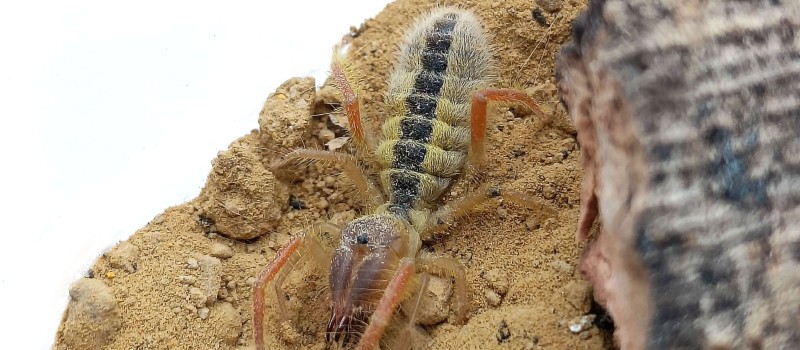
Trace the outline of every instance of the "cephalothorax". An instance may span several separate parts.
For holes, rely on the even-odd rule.
[[[522,103],[533,111],[538,112],[537,104],[524,93],[506,89],[487,89],[491,75],[491,55],[487,41],[477,18],[469,11],[456,8],[437,8],[419,19],[408,31],[388,87],[386,99],[390,112],[383,125],[381,140],[378,144],[362,123],[357,87],[350,85],[354,80],[352,69],[336,49],[332,66],[332,76],[343,97],[342,102],[348,117],[351,136],[359,151],[379,164],[378,185],[363,173],[356,158],[348,154],[306,149],[295,150],[284,156],[275,166],[279,167],[297,160],[335,161],[339,163],[366,199],[368,213],[341,228],[330,223],[319,223],[290,241],[259,276],[254,289],[254,330],[257,348],[264,349],[263,330],[266,287],[273,286],[278,295],[275,302],[281,313],[286,314],[285,300],[280,285],[296,259],[311,257],[320,264],[330,266],[331,315],[327,328],[328,341],[358,342],[358,348],[371,349],[376,347],[399,303],[414,292],[413,288],[425,288],[426,272],[455,279],[454,296],[458,321],[464,321],[467,313],[466,277],[463,266],[456,259],[419,254],[422,242],[483,202],[498,196],[524,205],[539,206],[525,195],[485,187],[442,206],[439,199],[466,166],[478,167],[482,163],[486,125],[487,102],[493,100]],[[321,233],[341,238],[336,248],[328,246]]]

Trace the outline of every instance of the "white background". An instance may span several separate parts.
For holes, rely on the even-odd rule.
[[[185,1],[144,1],[126,1],[10,2],[0,5],[0,119],[0,213],[3,242],[0,252],[0,344],[7,349],[49,349],[68,297],[68,285],[83,274],[99,254],[138,229],[167,207],[196,197],[205,180],[212,159],[232,141],[257,127],[257,115],[267,95],[288,77],[314,75],[319,85],[326,74],[332,46],[353,26],[378,13],[388,1],[361,0],[331,1],[318,0],[262,1],[211,4]]]

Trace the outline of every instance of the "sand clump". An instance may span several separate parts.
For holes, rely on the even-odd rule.
[[[82,278],[73,284],[70,290],[70,300],[57,336],[58,345],[55,349],[98,349],[107,345],[120,327],[122,322],[116,298],[109,287],[103,282],[96,279]]]
[[[544,26],[532,17],[538,6],[527,0],[502,2],[467,1],[459,4],[480,16],[495,48],[498,79],[494,86],[523,89],[539,101],[545,116],[536,116],[510,105],[491,108],[487,135],[488,161],[483,181],[529,194],[544,202],[547,210],[530,209],[495,201],[456,223],[423,248],[431,254],[456,258],[466,267],[469,301],[466,324],[455,322],[451,282],[433,277],[423,298],[424,322],[412,331],[415,348],[518,349],[599,349],[609,346],[608,332],[593,325],[579,334],[570,333],[569,321],[591,312],[586,300],[587,285],[575,268],[583,246],[574,242],[582,168],[573,126],[560,106],[553,80],[553,59],[561,44],[569,38],[570,21],[586,4],[582,1],[562,2],[554,12],[539,10],[550,26]],[[288,174],[272,174],[269,165],[283,153],[297,147],[321,148],[344,135],[340,112],[332,112],[339,96],[328,83],[316,92],[311,79],[292,78],[282,85],[266,102],[259,119],[259,128],[235,141],[215,159],[205,187],[196,199],[168,209],[125,241],[139,251],[133,269],[110,254],[100,257],[92,270],[95,281],[106,285],[117,301],[122,327],[107,338],[104,349],[245,349],[253,345],[251,289],[257,274],[289,239],[311,223],[328,220],[342,224],[362,214],[364,207],[337,165],[314,163],[293,165]],[[402,38],[398,31],[411,19],[436,5],[423,1],[400,0],[354,30],[349,57],[362,77],[363,112],[369,129],[377,130],[388,108],[382,101],[397,45]],[[276,309],[267,309],[266,341],[269,349],[323,349],[328,315],[327,270],[303,264],[288,276],[284,284],[290,319],[280,322]],[[456,198],[480,184],[464,180],[453,187],[445,199]],[[63,333],[70,330],[64,322],[58,334],[56,349],[78,349],[65,341]],[[349,152],[349,144],[337,151]]]
[[[420,303],[419,309],[416,315],[416,322],[420,325],[430,326],[439,324],[447,320],[450,314],[451,304],[448,302],[453,293],[453,284],[448,280],[435,276],[431,276],[429,280],[427,292],[423,294]],[[412,310],[417,298],[410,298],[403,302],[402,307],[407,310]]]
[[[136,271],[139,254],[139,248],[128,242],[121,242],[108,252],[105,255],[108,259],[111,266],[120,269],[124,270],[127,272],[132,273]]]
[[[288,201],[288,193],[285,185],[277,181],[262,163],[257,135],[252,134],[235,141],[226,151],[220,152],[214,161],[206,185],[201,192],[199,198],[200,214],[209,232],[216,232],[234,239],[251,239],[262,235],[273,229],[281,214],[282,205]]]
[[[258,119],[261,144],[272,151],[291,150],[303,146],[310,135],[314,103],[316,95],[315,79],[306,77],[307,78],[291,78],[278,87],[274,93],[270,95],[263,107]]]
[[[276,156],[290,150],[303,146],[310,136],[315,93],[314,78],[292,78],[285,82],[267,99],[259,116],[259,131],[235,141],[226,151],[220,152],[215,160],[206,185],[199,196],[201,213],[209,232],[216,232],[233,239],[246,240],[256,238],[274,229],[283,207],[288,201],[288,194],[286,186],[275,179],[273,173],[268,170],[269,165]]]

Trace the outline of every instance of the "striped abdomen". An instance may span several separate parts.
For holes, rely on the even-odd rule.
[[[469,119],[472,93],[487,84],[491,58],[488,44],[477,19],[468,11],[449,8],[436,10],[415,24],[408,33],[397,64],[390,80],[387,102],[391,110],[390,117],[383,126],[384,140],[378,148],[378,157],[385,169],[381,173],[381,179],[390,196],[389,206],[394,212],[405,213],[410,209],[430,206],[450,184],[453,177],[459,174],[464,165],[470,140]]]

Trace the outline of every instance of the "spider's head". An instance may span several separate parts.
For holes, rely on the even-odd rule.
[[[410,247],[407,224],[392,215],[375,214],[356,219],[345,226],[342,231],[342,239],[334,254],[330,271],[330,284],[332,296],[332,313],[327,329],[328,341],[339,341],[342,336],[345,343],[356,341],[358,337],[365,329],[371,315],[393,276],[401,259],[409,254],[414,247]]]

